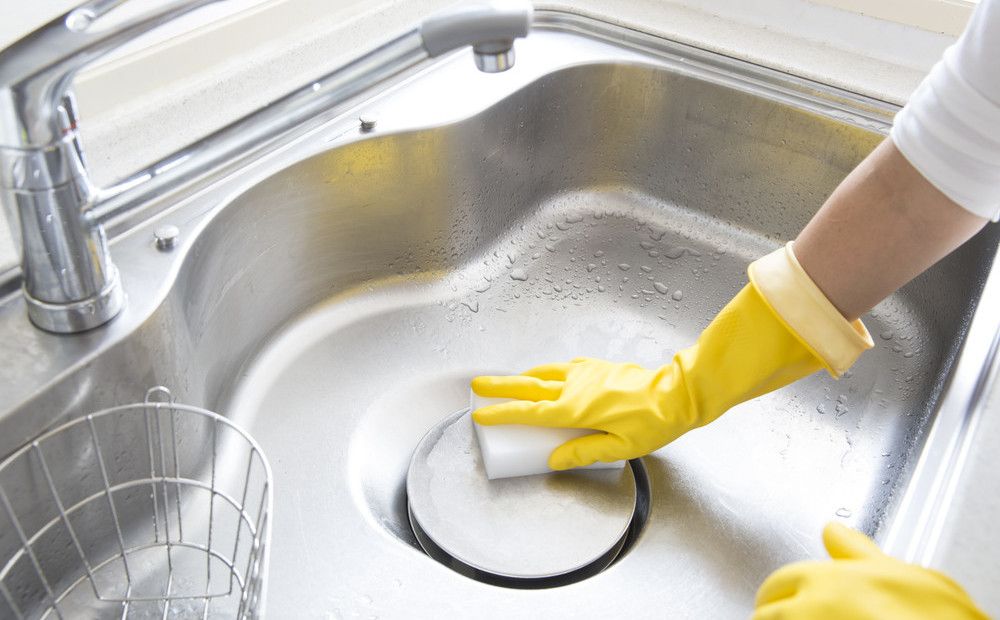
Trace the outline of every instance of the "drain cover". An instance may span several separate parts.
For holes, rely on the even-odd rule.
[[[407,494],[410,522],[421,545],[429,555],[464,574],[480,580],[503,585],[542,587],[572,582],[599,572],[614,560],[623,545],[637,505],[636,485],[631,467],[618,470],[583,470],[488,481],[482,462],[468,408],[453,415],[437,425],[421,441],[413,454],[407,478]]]

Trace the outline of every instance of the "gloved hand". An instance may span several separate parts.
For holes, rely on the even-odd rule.
[[[603,432],[571,440],[553,451],[549,459],[550,468],[563,469],[642,456],[656,450],[690,430],[713,421],[732,406],[781,387],[824,367],[835,377],[848,368],[863,350],[874,346],[861,321],[847,322],[802,269],[789,245],[752,263],[749,269],[750,281],[704,330],[694,345],[678,352],[668,365],[650,371],[637,365],[578,358],[569,363],[545,365],[516,376],[475,377],[471,389],[479,396],[516,399],[510,402],[480,408],[473,413],[474,420],[483,425],[514,424],[595,429]]]
[[[906,563],[884,554],[870,538],[838,523],[829,523],[823,531],[823,541],[833,561],[798,562],[777,570],[764,582],[758,592],[753,620],[882,620],[989,620],[958,584],[940,572]]]

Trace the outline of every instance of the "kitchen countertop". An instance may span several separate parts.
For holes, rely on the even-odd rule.
[[[267,23],[258,39],[239,37],[237,26],[230,27],[229,56],[212,60],[198,32],[172,38],[82,73],[77,82],[84,140],[97,182],[106,184],[265,104],[290,89],[328,71],[450,1],[438,0],[343,1],[312,15],[319,3],[309,0],[243,1],[245,6],[255,6],[262,25],[281,2],[299,3],[307,19],[288,20],[283,31]],[[613,3],[597,0],[568,0],[544,5],[569,9],[773,67],[892,102],[902,103],[953,38],[798,0],[667,2],[660,0],[630,0]],[[953,506],[932,563],[964,585],[986,611],[1000,616],[1000,527],[1000,463],[1000,381],[994,381],[987,394],[985,410],[967,447],[963,475],[952,497]],[[0,224],[0,269],[14,259],[13,247]],[[48,0],[50,13],[76,3],[71,0]],[[140,84],[122,94],[116,83]],[[149,82],[150,74],[167,76],[163,83]],[[13,40],[9,32],[0,32],[0,41]],[[162,72],[151,68],[161,62]]]
[[[228,0],[229,12],[210,11],[201,18],[217,22],[199,24],[195,15],[138,45],[81,73],[75,81],[83,138],[94,179],[103,186],[188,144],[347,61],[396,32],[401,32],[434,10],[453,4],[453,0],[385,0],[375,3],[358,0],[343,0],[333,6],[319,0]],[[603,0],[564,0],[537,5],[578,12],[775,68],[891,102],[902,104],[953,38],[801,0],[707,0],[699,1],[627,0],[615,3],[613,12]],[[0,46],[17,39],[16,31],[28,29],[76,5],[78,0],[40,0],[39,4],[19,5],[6,25],[0,25]],[[0,225],[0,269],[14,261],[13,245]],[[232,12],[241,7],[246,18]]]

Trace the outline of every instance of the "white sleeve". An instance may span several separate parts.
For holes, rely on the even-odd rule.
[[[896,115],[891,137],[899,151],[930,182],[952,200],[974,214],[995,220],[1000,219],[1000,0],[981,0],[961,38],[946,50],[943,57],[915,91],[906,106]]]

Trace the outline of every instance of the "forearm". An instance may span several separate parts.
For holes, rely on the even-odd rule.
[[[951,200],[923,177],[900,153],[888,138],[878,147],[842,182],[796,239],[795,254],[803,268],[845,318],[853,320],[966,241],[986,224],[988,219],[974,215]]]
[[[1000,219],[1000,111],[1000,85],[995,68],[1000,49],[1000,0],[981,0],[960,40],[948,49],[895,118],[891,136],[846,178],[800,235],[795,244],[795,254],[803,268],[839,311],[848,319],[854,319],[967,240],[985,225],[987,218]]]

